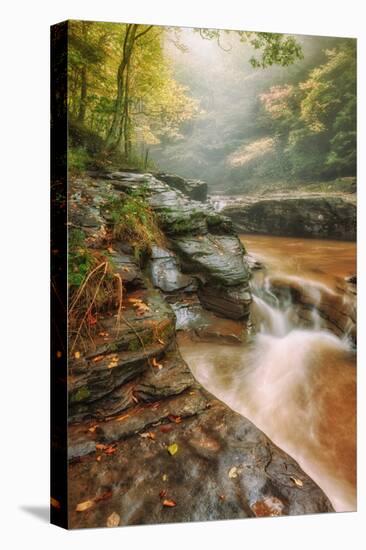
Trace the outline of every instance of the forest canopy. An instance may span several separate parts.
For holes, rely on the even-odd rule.
[[[356,40],[235,31],[220,31],[213,29],[183,29],[148,25],[71,21],[69,25],[68,70],[68,100],[70,145],[69,165],[72,170],[81,170],[99,163],[116,163],[120,166],[176,171],[186,176],[205,179],[213,186],[225,185],[244,190],[259,181],[275,182],[280,181],[299,182],[327,180],[356,175]]]

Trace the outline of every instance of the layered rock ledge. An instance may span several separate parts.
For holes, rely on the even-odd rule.
[[[353,195],[334,195],[306,194],[302,195],[290,194],[289,195],[259,196],[243,198],[230,201],[223,208],[221,212],[232,220],[237,231],[243,233],[250,233],[269,234],[277,236],[306,237],[313,237],[348,240],[356,240],[356,206]]]

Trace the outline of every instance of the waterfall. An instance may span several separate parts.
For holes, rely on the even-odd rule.
[[[277,274],[261,273],[252,282],[253,297],[252,315],[256,333],[251,346],[233,347],[216,344],[195,344],[194,348],[182,347],[182,353],[196,378],[209,390],[235,410],[248,418],[277,445],[297,460],[304,471],[324,490],[337,511],[355,510],[356,504],[355,481],[355,384],[354,351],[346,333],[340,338],[328,329],[319,311],[323,297],[334,296],[334,290],[321,283],[289,274],[286,279],[296,288],[301,288],[306,296],[306,319],[302,318],[292,297],[291,288],[285,289],[283,283],[287,277],[281,278],[281,292],[276,291],[271,282]]]

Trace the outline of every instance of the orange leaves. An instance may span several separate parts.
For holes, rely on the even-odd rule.
[[[128,300],[133,306],[137,315],[141,316],[150,311],[150,307],[139,298],[129,298]]]
[[[93,326],[97,324],[97,319],[89,310],[87,317],[87,323],[89,326]]]
[[[104,454],[109,455],[114,454],[117,450],[117,444],[105,445],[107,444],[105,444],[100,443],[95,445],[96,450],[104,452]]]
[[[94,504],[94,500],[95,499],[91,500],[84,501],[78,504],[77,505],[75,510],[78,512],[83,512],[91,508]]]
[[[160,370],[164,367],[163,366],[161,363],[157,362],[156,358],[154,357],[151,362],[153,367],[158,368],[156,369]]]
[[[284,505],[282,501],[276,497],[272,496],[268,496],[261,501],[256,501],[251,507],[252,510],[257,517],[266,517],[281,516],[284,508]]]
[[[172,431],[173,427],[169,424],[164,424],[160,427],[160,431],[163,433],[170,433],[168,432]]]
[[[105,451],[104,450],[105,454],[109,455],[114,454],[117,450],[117,448],[118,447],[110,445],[112,446],[109,446]]]
[[[92,360],[93,362],[97,362],[101,361],[104,357],[104,355],[99,355],[95,356]]]
[[[53,508],[57,509],[61,509],[61,505],[59,501],[56,499],[52,497],[50,499],[50,503]]]
[[[107,519],[106,527],[115,527],[119,526],[120,522],[120,517],[118,513],[114,512],[113,511]]]
[[[169,413],[168,418],[170,421],[178,424],[181,423],[182,419],[182,417],[180,416],[178,416],[170,414]]]
[[[177,505],[175,501],[171,499],[164,499],[162,503],[164,505],[162,506],[169,507],[175,507]]]
[[[114,354],[110,356],[110,361],[107,366],[108,366],[109,369],[117,367],[118,365],[119,360],[118,355]]]
[[[108,445],[102,444],[96,444],[96,450],[100,450],[102,451],[108,448]]]
[[[75,509],[76,512],[84,512],[88,510],[94,506],[97,502],[104,501],[112,497],[113,494],[111,490],[106,492],[98,495],[91,499],[78,503]]]

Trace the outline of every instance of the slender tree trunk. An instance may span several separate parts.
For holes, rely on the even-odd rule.
[[[126,78],[125,76],[126,68],[130,61],[132,55],[135,39],[135,37],[138,25],[132,24],[127,25],[123,46],[122,57],[121,62],[118,68],[117,77],[117,94],[115,104],[115,109],[110,129],[107,138],[107,146],[113,148],[118,144],[119,140],[120,130],[123,125],[124,102],[125,82]]]
[[[80,101],[78,117],[78,122],[83,123],[85,119],[86,110],[87,102],[87,67],[83,66],[81,74],[81,86]]]
[[[129,117],[128,77],[127,74],[129,70],[135,44],[137,40],[151,30],[151,25],[141,32],[137,34],[137,30],[140,25],[134,24],[127,25],[123,44],[122,57],[117,74],[117,93],[115,103],[115,109],[111,125],[107,135],[106,144],[108,149],[114,149],[120,145],[124,136],[126,142],[126,133],[130,136],[130,120],[125,127],[125,119]],[[127,148],[131,149],[131,144]]]
[[[83,123],[85,119],[86,110],[87,102],[87,66],[85,63],[82,67],[81,74],[80,100],[78,116],[78,122]],[[83,21],[82,24],[82,31],[83,39],[86,43],[88,35],[88,26],[87,22]]]

